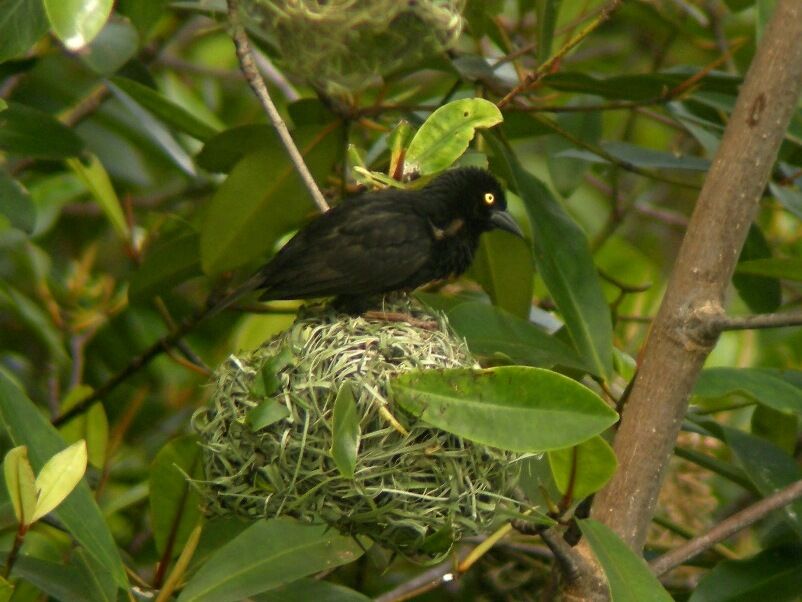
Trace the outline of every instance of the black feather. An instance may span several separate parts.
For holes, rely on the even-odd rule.
[[[425,283],[461,274],[470,266],[482,232],[501,227],[520,236],[520,231],[507,213],[504,194],[497,180],[486,171],[476,168],[460,168],[446,171],[420,190],[385,189],[346,199],[302,228],[277,254],[236,292],[224,300],[226,306],[250,290],[261,289],[261,300],[298,299],[332,296],[351,298],[365,297],[400,290],[411,290]]]

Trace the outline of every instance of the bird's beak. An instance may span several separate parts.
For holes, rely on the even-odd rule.
[[[524,234],[510,213],[503,211],[495,211],[491,214],[490,221],[494,228],[503,230],[513,234],[521,238],[524,238]]]

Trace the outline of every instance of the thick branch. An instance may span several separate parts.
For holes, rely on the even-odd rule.
[[[232,34],[241,68],[246,80],[258,98],[286,149],[290,158],[318,208],[323,212],[327,211],[329,207],[325,199],[316,184],[302,156],[298,150],[286,126],[270,96],[264,81],[256,67],[249,41],[245,30],[240,20],[238,0],[227,0],[229,21],[232,29]]]
[[[706,533],[689,541],[684,544],[652,561],[649,565],[657,576],[661,575],[689,560],[704,551],[723,541],[734,534],[748,527],[772,512],[802,497],[802,479],[787,487],[732,515],[715,526]]]
[[[802,4],[797,0],[780,0],[747,74],[720,145],[701,192],[660,309],[641,354],[641,363],[614,442],[620,467],[610,483],[596,497],[592,515],[616,531],[634,550],[642,549],[665,469],[688,404],[688,399],[704,361],[715,343],[715,334],[710,332],[709,323],[723,316],[723,300],[742,247],[802,87]]]

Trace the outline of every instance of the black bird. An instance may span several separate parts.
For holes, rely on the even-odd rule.
[[[419,190],[385,189],[348,198],[305,226],[263,267],[223,302],[227,305],[253,289],[263,290],[260,300],[300,299],[335,296],[340,307],[360,307],[358,300],[388,292],[412,290],[423,284],[463,273],[471,263],[482,233],[497,228],[523,237],[520,228],[507,211],[504,193],[498,181],[488,171],[467,166],[446,171]]]

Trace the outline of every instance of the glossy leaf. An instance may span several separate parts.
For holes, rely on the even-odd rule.
[[[368,602],[372,599],[363,594],[338,584],[312,578],[303,578],[286,585],[252,597],[255,602],[307,602],[311,601],[320,602]]]
[[[552,183],[560,194],[566,197],[573,193],[582,183],[584,174],[591,163],[581,158],[574,158],[565,154],[569,149],[573,149],[573,144],[560,135],[554,134],[546,138],[546,156]],[[602,134],[602,123],[601,112],[595,111],[581,111],[583,112],[565,113],[559,114],[556,119],[558,125],[578,138],[586,142],[597,144]]]
[[[798,281],[802,281],[802,258],[790,257],[786,258],[776,258],[756,259],[739,263],[736,268],[736,274],[745,274]]]
[[[534,274],[534,264],[529,243],[506,232],[493,231],[483,235],[471,268],[470,273],[480,284],[488,294],[495,305],[521,318],[528,318],[532,305],[532,298]]]
[[[89,463],[102,470],[105,464],[109,432],[108,420],[102,403],[98,402],[91,407],[86,413],[77,417],[60,427],[59,432],[68,444],[82,440],[86,441]],[[88,396],[92,391],[91,387],[84,385],[80,385],[69,391],[62,403],[60,410],[62,414],[71,408],[82,399]]]
[[[763,496],[767,496],[801,479],[802,471],[794,459],[770,442],[729,427],[722,427],[724,439],[744,468],[749,478]],[[786,521],[802,540],[802,500],[797,500],[785,506],[781,511]]]
[[[47,16],[54,31],[67,48],[72,51],[78,50],[89,44],[101,30],[105,24],[112,10],[113,0],[94,0],[90,3],[83,0],[43,0]]]
[[[47,32],[48,24],[41,0],[13,0],[9,2],[4,2],[0,14],[0,63],[24,54]]]
[[[12,226],[28,233],[32,233],[36,222],[35,207],[27,190],[19,182],[4,171],[0,171],[0,216],[4,216]]]
[[[0,112],[0,149],[9,153],[45,159],[62,159],[79,155],[83,149],[83,142],[74,131],[47,113],[15,102],[9,102],[8,107]]]
[[[607,142],[601,144],[601,148],[617,159],[637,167],[667,170],[698,171],[708,171],[710,164],[708,160],[700,157],[692,156],[678,156],[667,152],[650,149],[623,142]],[[569,158],[580,159],[594,163],[607,163],[606,159],[586,150],[572,149],[561,152],[559,156]]]
[[[781,301],[781,291],[779,281],[775,278],[771,278],[746,274],[734,274],[732,281],[740,296],[754,313],[770,313],[775,311],[779,308]],[[739,257],[739,264],[756,259],[771,258],[771,251],[765,236],[756,224],[752,224],[748,235]]]
[[[710,572],[703,576],[691,595],[688,602],[755,602],[761,600],[776,602],[791,602],[799,599],[799,594],[802,590],[802,548],[787,546],[765,550],[750,558],[742,560],[725,560],[716,565]]]
[[[530,322],[519,318],[499,308],[479,302],[468,302],[459,304],[448,311],[449,322],[456,332],[465,338],[472,352],[492,359],[500,356],[508,358],[514,363],[551,368],[557,366],[585,371],[587,368],[571,347]]]
[[[358,412],[351,384],[347,382],[341,386],[335,400],[332,418],[332,443],[330,451],[335,464],[343,477],[353,478],[355,469],[360,437],[360,428]]]
[[[187,478],[202,479],[203,473],[200,452],[197,437],[190,435],[174,439],[159,450],[150,467],[149,484],[149,498],[151,522],[156,548],[161,556],[170,545],[170,559],[175,558],[180,553],[183,546],[200,517],[200,497],[196,490],[187,483]]]
[[[112,79],[113,85],[127,94],[144,108],[168,125],[202,141],[207,141],[218,133],[216,128],[197,117],[156,90],[133,80],[123,77],[116,77]]]
[[[35,482],[37,494],[37,500],[31,522],[36,521],[48,514],[61,504],[82,479],[87,467],[88,457],[86,443],[83,439],[57,453],[46,462],[37,475]]]
[[[474,135],[477,128],[490,128],[503,120],[500,110],[491,102],[480,98],[472,98],[453,101],[435,110],[418,130],[409,145],[405,158],[404,175],[427,175],[436,173],[449,167],[463,154]]]
[[[672,598],[654,575],[642,557],[636,554],[608,527],[593,519],[577,520],[582,533],[602,567],[608,583],[611,599],[616,602],[673,602]]]
[[[287,407],[276,399],[272,398],[266,398],[256,406],[247,412],[246,421],[253,431],[255,432],[290,416],[291,414]]]
[[[617,460],[613,449],[603,438],[596,436],[574,447],[561,449],[548,452],[549,463],[555,483],[560,493],[565,494],[570,488],[573,500],[581,500],[602,488],[613,475],[617,467]]]
[[[557,202],[545,186],[536,178],[524,170],[513,155],[498,141],[489,136],[488,141],[494,151],[498,164],[506,172],[508,183],[523,199],[532,224],[534,257],[537,268],[565,321],[567,329],[576,348],[594,374],[606,378],[612,374],[612,327],[609,309],[604,298],[585,234]]]
[[[430,425],[482,444],[518,452],[538,452],[561,448],[582,442],[603,431],[615,422],[618,415],[588,388],[560,374],[539,368],[510,366],[481,370],[463,369],[416,371],[402,374],[392,381],[393,400],[406,410]]]
[[[139,38],[136,29],[126,20],[112,20],[107,22],[100,32],[87,48],[83,49],[80,54],[81,60],[95,72],[103,76],[109,76],[115,73],[133,58],[138,49]]]
[[[305,217],[314,214],[315,209],[308,192],[288,158],[285,150],[272,130],[264,141],[262,147],[246,155],[239,161],[211,200],[201,230],[200,247],[202,268],[208,274],[216,274],[252,261],[272,250],[280,236],[299,226]],[[321,181],[337,159],[339,144],[336,128],[321,131],[318,126],[295,137],[316,181]],[[268,167],[270,176],[266,177]]]
[[[784,380],[777,374],[757,368],[733,368],[721,367],[706,369],[701,373],[694,390],[694,395],[707,398],[719,398],[732,395],[741,395],[779,411],[802,413],[802,390]]]
[[[101,208],[115,231],[122,240],[127,241],[130,237],[129,227],[124,215],[121,204],[112,184],[109,176],[103,165],[95,155],[91,155],[87,165],[78,159],[68,159],[67,164],[83,182],[92,196]]]
[[[222,602],[235,601],[288,584],[302,577],[349,563],[361,556],[364,551],[353,538],[341,535],[334,529],[324,525],[307,525],[284,519],[258,520],[216,552],[187,584],[178,598],[179,602],[194,602],[207,601]]]
[[[56,517],[72,535],[98,562],[113,578],[120,587],[127,587],[127,580],[119,554],[111,534],[88,486],[82,480],[73,491],[54,511]],[[47,460],[65,448],[64,442],[34,404],[0,370],[0,419],[14,445],[27,445],[32,466],[36,470],[41,468]]]
[[[15,516],[19,524],[28,525],[32,523],[36,505],[36,490],[34,473],[28,459],[27,446],[18,446],[10,450],[6,455],[3,464],[5,482],[13,507]]]

